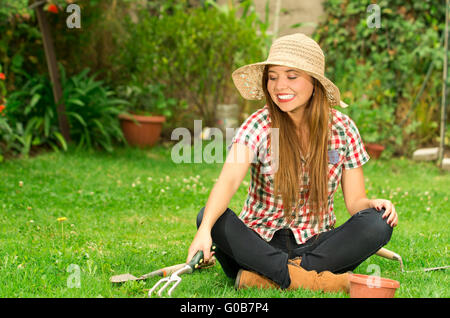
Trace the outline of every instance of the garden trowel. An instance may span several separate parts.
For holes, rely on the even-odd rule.
[[[376,255],[389,259],[399,261],[401,269],[402,272],[406,273],[421,272],[425,272],[450,269],[450,265],[435,267],[429,268],[425,268],[417,270],[409,271],[405,271],[403,263],[403,261],[400,255],[384,248],[382,248],[376,252]]]

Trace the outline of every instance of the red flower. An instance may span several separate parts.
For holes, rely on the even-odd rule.
[[[0,113],[2,113],[2,111],[7,107],[4,105],[0,105]]]
[[[53,13],[57,14],[58,12],[58,7],[54,4],[50,4],[47,9],[47,11]]]
[[[6,78],[5,74],[4,73],[0,73],[0,78],[1,80],[5,80]]]

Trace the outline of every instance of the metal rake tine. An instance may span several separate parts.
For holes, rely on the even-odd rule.
[[[159,285],[166,281],[168,281],[169,283],[170,275],[169,277],[163,278],[158,281],[149,291],[148,296],[151,297],[151,295],[156,289]]]
[[[171,296],[172,291],[178,286],[182,279],[179,275],[186,273],[190,273],[202,262],[203,254],[200,250],[190,262],[183,267],[179,269],[174,272],[168,277],[162,279],[155,284],[149,292],[147,296],[151,297],[151,295],[161,283],[166,282],[162,288],[157,292],[160,297],[162,293],[170,284],[170,283],[174,282],[174,285],[170,288],[168,292],[168,296]]]
[[[161,298],[162,294],[161,296],[162,293],[167,287],[170,283],[172,283],[173,280],[171,279],[169,279],[163,287],[159,290],[158,294]]]
[[[168,292],[168,294],[170,297],[173,290],[174,290],[181,281],[181,277],[177,276],[175,276],[173,281],[175,281],[175,283]]]

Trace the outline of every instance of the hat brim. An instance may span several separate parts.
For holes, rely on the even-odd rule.
[[[232,75],[233,82],[243,98],[250,100],[260,100],[264,98],[264,93],[262,87],[262,77],[264,69],[266,65],[280,65],[290,67],[299,68],[284,62],[277,63],[273,61],[265,61],[263,62],[255,63],[243,66],[234,71]],[[324,76],[307,70],[302,70],[319,81],[322,85],[324,89],[331,106],[339,105],[344,108],[349,107],[346,103],[340,100],[340,93],[338,88],[334,83]]]

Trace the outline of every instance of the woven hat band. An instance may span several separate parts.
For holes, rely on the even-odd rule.
[[[323,72],[319,71],[317,67],[313,67],[307,60],[301,60],[293,58],[284,57],[283,60],[277,59],[273,59],[269,58],[267,61],[267,64],[274,65],[282,65],[290,67],[292,67],[300,69],[309,73],[321,75],[323,76]]]

